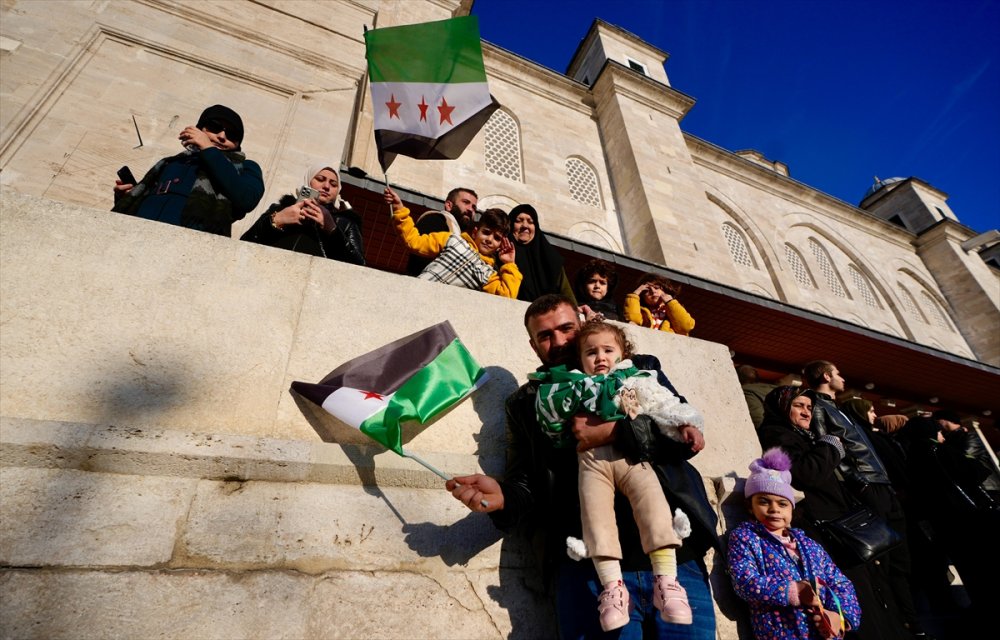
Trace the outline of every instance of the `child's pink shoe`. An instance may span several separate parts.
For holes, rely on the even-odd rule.
[[[629,594],[622,581],[618,580],[607,584],[599,597],[599,611],[601,627],[605,632],[624,627],[629,621],[629,611],[630,599]]]
[[[678,582],[676,578],[658,574],[654,579],[654,606],[658,609],[663,620],[670,623],[687,625],[692,623],[692,611],[687,599],[686,591]]]

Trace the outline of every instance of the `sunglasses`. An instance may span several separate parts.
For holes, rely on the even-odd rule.
[[[228,126],[225,122],[218,120],[208,120],[202,128],[207,131],[214,134],[218,134],[222,132],[227,130]]]

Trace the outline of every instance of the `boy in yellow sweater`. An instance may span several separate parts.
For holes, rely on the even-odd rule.
[[[514,262],[515,249],[509,238],[509,222],[506,214],[500,209],[489,209],[483,212],[471,231],[458,234],[447,231],[419,234],[409,210],[391,188],[385,187],[384,200],[391,206],[394,223],[402,239],[411,252],[434,260],[417,276],[422,279],[474,289],[509,298],[516,298],[523,277]],[[495,269],[496,260],[501,264],[499,270]]]

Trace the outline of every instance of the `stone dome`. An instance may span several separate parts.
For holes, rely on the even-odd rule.
[[[886,179],[881,179],[874,175],[874,181],[863,196],[862,201],[863,201],[884,187],[903,181],[907,178],[899,177],[894,177]]]

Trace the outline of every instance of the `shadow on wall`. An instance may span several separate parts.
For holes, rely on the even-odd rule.
[[[306,419],[324,442],[339,444],[356,469],[360,480],[366,492],[383,500],[400,521],[406,544],[421,557],[440,557],[447,566],[466,566],[479,554],[501,540],[502,536],[487,515],[470,512],[458,521],[447,525],[429,522],[407,523],[378,486],[374,472],[374,456],[380,452],[378,447],[353,447],[352,443],[371,443],[360,431],[342,423],[297,394],[291,394]],[[528,542],[522,535],[504,537],[499,560],[499,585],[486,587],[490,598],[509,615],[512,627],[509,638],[513,640],[555,636],[555,628],[539,629],[539,619],[555,622],[555,617],[548,604],[539,572]],[[503,413],[496,410],[519,387],[515,376],[503,367],[486,367],[490,381],[472,396],[473,408],[482,426],[471,433],[476,442],[479,467],[487,474],[500,475],[504,471],[506,447],[506,427]],[[408,429],[404,438],[404,444],[435,424],[431,423],[417,429]],[[442,500],[451,500],[450,496],[442,491]],[[546,608],[540,611],[539,602],[544,602]]]
[[[132,426],[128,423],[155,422],[155,417],[175,410],[189,400],[196,392],[189,379],[182,372],[187,368],[181,363],[157,358],[154,366],[139,359],[130,351],[131,362],[124,362],[110,370],[91,383],[91,390],[89,394],[103,411],[103,415],[95,416],[95,422],[108,424],[123,423],[117,426]]]

